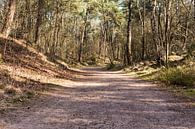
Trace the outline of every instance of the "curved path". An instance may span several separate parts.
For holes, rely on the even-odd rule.
[[[30,108],[25,108],[28,106],[19,107],[15,110],[9,112],[0,117],[0,128],[11,129],[195,129],[195,108],[188,103],[176,97],[170,93],[155,85],[135,78],[129,77],[127,75],[120,72],[111,72],[103,71],[99,68],[85,68],[85,75],[81,76],[79,80],[75,82],[67,82],[67,84],[60,85],[48,84],[52,90],[49,92],[45,92],[43,96],[39,99],[34,101],[30,104]]]

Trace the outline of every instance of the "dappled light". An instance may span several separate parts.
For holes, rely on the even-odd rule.
[[[12,124],[6,126],[13,129],[18,128],[32,128],[30,127],[39,128],[59,128],[73,128],[77,127],[86,128],[133,128],[194,128],[195,126],[193,122],[195,118],[195,111],[192,105],[191,107],[189,102],[183,100],[179,100],[173,97],[173,95],[162,88],[159,89],[156,85],[139,79],[130,78],[121,72],[117,73],[111,72],[90,70],[92,69],[86,69],[92,76],[83,76],[80,83],[70,82],[63,85],[49,84],[51,89],[48,91],[42,93],[43,98],[39,100],[36,100],[38,105],[32,105],[30,109],[22,109],[15,112],[19,112],[17,116],[12,118]],[[22,121],[16,123],[13,121]]]
[[[195,16],[195,0],[0,0],[0,129],[195,129]]]

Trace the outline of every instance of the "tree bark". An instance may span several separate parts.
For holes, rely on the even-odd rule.
[[[35,37],[34,41],[37,45],[37,43],[39,36],[39,28],[41,24],[42,14],[41,9],[42,11],[43,1],[44,0],[38,0],[38,4],[36,5],[38,5],[37,12],[37,17],[35,27]]]
[[[125,49],[124,56],[124,65],[130,65],[132,62],[132,40],[131,25],[131,20],[132,22],[131,17],[132,10],[131,8],[132,4],[132,0],[129,0],[128,3],[128,17],[127,21],[128,19],[127,24],[127,38],[126,43],[124,49],[125,47],[124,51]]]
[[[146,14],[145,9],[145,1],[143,1],[143,7],[144,5],[143,10],[143,14],[142,14],[139,4],[139,2],[137,2],[138,12],[139,10],[139,15],[142,26],[142,33],[141,31],[142,35],[142,42],[141,40],[142,44],[142,55],[141,56],[143,61],[145,58],[145,12]]]
[[[168,67],[168,59],[169,53],[170,39],[169,41],[170,33],[170,13],[172,2],[172,0],[166,0],[165,3],[165,10],[164,8],[165,12],[165,24],[164,39],[165,44],[166,56],[166,67]]]
[[[13,22],[16,9],[16,0],[9,0],[8,3],[6,16],[3,27],[1,31],[4,36],[7,37],[8,37],[10,33],[12,28],[12,24]]]
[[[153,10],[151,16],[151,24],[153,39],[154,44],[155,42],[156,52],[156,54],[159,50],[160,44],[160,41],[158,37],[158,32],[157,23],[158,25],[157,18],[157,14],[156,16],[157,8],[156,10],[157,6],[157,0],[154,0],[152,6],[153,6]]]
[[[89,14],[88,10],[89,11],[87,8],[86,12],[85,21],[84,19],[84,24],[81,36],[81,40],[79,48],[78,56],[78,60],[81,64],[82,61],[82,57],[83,49],[84,42],[86,35],[87,26],[88,18],[88,12]]]

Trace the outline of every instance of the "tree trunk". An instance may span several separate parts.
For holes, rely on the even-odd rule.
[[[164,39],[165,44],[166,56],[166,67],[168,67],[168,59],[169,53],[170,39],[169,41],[170,33],[170,13],[172,2],[172,0],[166,0],[165,3],[165,10],[164,8],[165,12],[165,24]]]
[[[12,24],[13,22],[16,9],[16,0],[9,0],[8,3],[7,11],[6,16],[3,27],[1,31],[4,36],[7,37],[8,37],[10,33],[12,28]]]
[[[31,17],[31,13],[30,4],[31,4],[30,0],[25,0],[25,5],[26,3],[25,9],[26,7],[26,13],[25,13],[27,17],[26,20],[26,26],[25,26],[27,33],[25,39],[26,37],[27,41],[30,41],[31,37],[30,38],[32,26]]]
[[[86,35],[87,26],[88,18],[88,12],[89,14],[88,10],[89,11],[87,8],[86,12],[85,21],[84,19],[84,24],[82,32],[80,46],[79,47],[78,58],[78,62],[82,63],[80,62],[82,62],[82,58],[83,48],[84,42]]]
[[[185,23],[186,21],[185,26],[184,30],[185,30],[183,44],[182,49],[183,51],[186,50],[187,45],[188,33],[189,25],[189,21],[188,20],[189,16],[188,15],[190,14],[186,14],[186,16]]]
[[[156,50],[156,54],[159,50],[160,44],[160,41],[158,37],[158,32],[157,23],[158,25],[157,18],[157,14],[156,16],[157,8],[156,10],[157,4],[157,0],[154,0],[153,3],[152,7],[153,5],[153,10],[151,16],[152,16],[151,19],[151,25],[152,29],[153,41],[155,44]]]
[[[142,35],[142,42],[141,40],[142,44],[142,55],[141,56],[143,61],[145,58],[145,12],[146,14],[145,9],[145,1],[143,1],[143,7],[144,5],[143,10],[143,14],[142,14],[139,4],[138,0],[137,2],[137,5],[139,13],[140,19],[142,26],[142,33],[141,31]]]
[[[131,17],[132,9],[131,8],[132,4],[132,0],[129,0],[128,3],[128,17],[127,32],[127,38],[126,43],[124,49],[125,47],[124,51],[125,49],[124,56],[124,65],[130,65],[132,62],[132,49],[131,51],[132,47],[132,43],[131,39],[132,41],[131,26],[131,20],[132,22]]]
[[[34,41],[37,45],[37,43],[39,36],[39,28],[41,24],[42,15],[41,12],[43,4],[43,0],[38,0],[38,4],[37,13],[37,17],[35,27],[35,37]]]

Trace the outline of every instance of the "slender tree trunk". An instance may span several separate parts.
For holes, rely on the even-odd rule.
[[[16,9],[16,0],[9,0],[8,3],[6,16],[3,27],[1,31],[4,36],[7,37],[8,37],[10,33],[12,28],[12,24],[13,22]]]
[[[137,2],[137,6],[139,11],[140,20],[142,25],[142,33],[141,31],[142,35],[142,42],[141,40],[142,44],[142,54],[141,55],[143,61],[145,58],[145,12],[146,14],[145,9],[145,1],[143,1],[143,14],[142,14],[139,4],[138,0]]]
[[[83,48],[84,42],[86,35],[87,25],[88,19],[88,15],[89,11],[88,13],[89,10],[87,9],[85,18],[84,23],[83,30],[82,31],[81,40],[79,48],[78,57],[78,62],[82,63],[80,62],[82,62]]]
[[[31,37],[30,38],[32,25],[31,18],[31,13],[30,4],[31,4],[30,0],[25,0],[25,5],[26,3],[25,9],[26,7],[26,13],[25,13],[27,17],[26,20],[26,29],[27,33],[25,38],[29,41],[30,41]]]
[[[146,59],[145,58],[145,46],[146,42],[145,37],[145,12],[146,14],[145,5],[145,0],[144,2],[143,0],[144,4],[143,7],[144,5],[143,10],[143,17],[142,30],[142,60]]]
[[[132,22],[131,17],[132,9],[131,8],[132,4],[132,0],[129,0],[128,3],[128,17],[127,21],[128,19],[127,28],[127,39],[124,49],[125,47],[124,51],[125,49],[124,56],[124,65],[130,65],[132,62],[132,43],[131,39],[132,41],[131,26],[131,20]]]
[[[185,31],[183,43],[182,50],[185,50],[187,45],[188,34],[189,24],[188,19],[189,17],[187,13],[186,19],[185,23],[186,21],[185,26],[184,31],[185,29]]]
[[[172,0],[166,0],[165,3],[165,29],[164,33],[165,43],[166,57],[166,67],[168,67],[168,59],[169,53],[170,39],[169,41],[170,33],[170,22],[171,24],[170,19],[170,13],[172,2]]]
[[[82,34],[80,43],[78,56],[78,60],[81,64],[82,60],[83,48],[85,36],[86,28],[86,24],[85,22],[82,32]]]
[[[103,56],[102,55],[102,47],[104,43],[104,37],[105,33],[104,29],[104,25],[101,25],[101,32],[99,46],[99,50],[98,54],[99,52],[99,57]]]
[[[156,53],[158,53],[160,45],[160,41],[158,37],[159,37],[158,32],[157,23],[158,25],[157,17],[156,12],[157,14],[157,8],[156,10],[157,4],[157,0],[154,0],[153,3],[153,8],[152,15],[150,16],[152,16],[151,20],[151,24],[153,36],[153,40],[155,44],[156,49]]]
[[[37,13],[37,17],[35,27],[35,37],[34,41],[37,45],[37,43],[39,36],[39,28],[41,24],[42,16],[42,12],[41,12],[43,4],[43,0],[38,0],[38,4]]]

